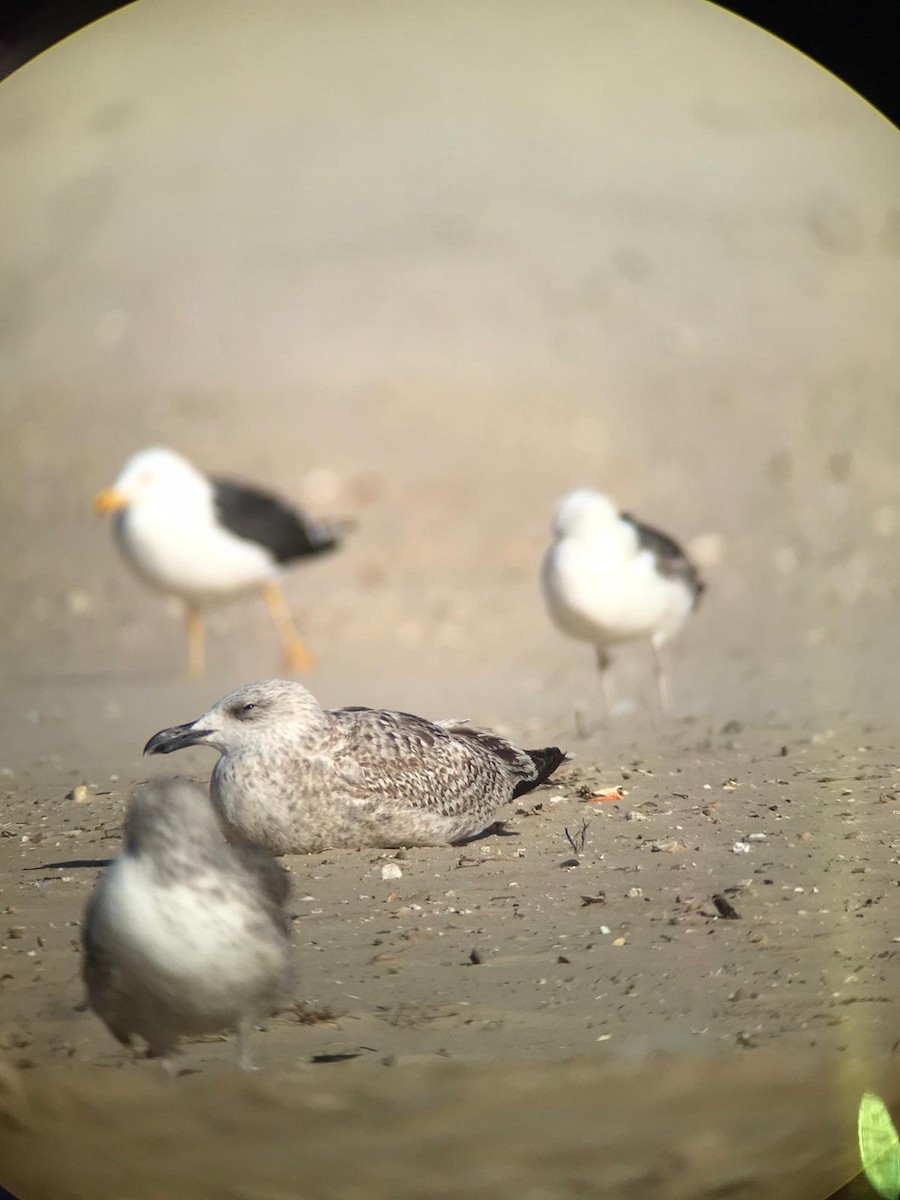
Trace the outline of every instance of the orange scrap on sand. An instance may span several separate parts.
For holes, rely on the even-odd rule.
[[[589,798],[586,802],[593,803],[599,803],[616,801],[622,799],[626,793],[622,787],[615,787],[617,788],[608,789]]]

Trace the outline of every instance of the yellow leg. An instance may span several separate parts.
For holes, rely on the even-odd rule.
[[[309,671],[315,666],[315,658],[311,651],[300,638],[295,627],[282,590],[278,584],[268,584],[264,591],[266,602],[271,616],[282,643],[285,664],[291,671]]]
[[[205,626],[202,614],[195,610],[189,609],[187,613],[188,648],[188,671],[190,678],[195,679],[203,678],[205,674]]]

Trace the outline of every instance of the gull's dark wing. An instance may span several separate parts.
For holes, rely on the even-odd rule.
[[[221,524],[237,536],[257,543],[267,549],[280,564],[299,558],[326,552],[337,548],[344,525],[318,525],[277,497],[260,489],[230,480],[213,478],[214,502],[217,518]]]
[[[697,569],[674,539],[653,527],[639,521],[628,513],[621,513],[621,519],[629,523],[636,531],[640,547],[648,551],[653,555],[660,574],[683,581],[692,593],[695,608],[706,586]]]

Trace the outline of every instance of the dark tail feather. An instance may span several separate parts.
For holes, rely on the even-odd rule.
[[[307,557],[324,554],[336,550],[341,543],[345,534],[355,529],[358,524],[351,519],[341,519],[326,523],[315,523],[304,517],[302,524],[305,537],[305,544],[302,551],[295,550],[292,557]]]
[[[336,538],[340,537],[357,529],[359,524],[357,520],[353,518],[339,518],[328,522],[327,527],[330,534]]]
[[[525,794],[547,781],[553,774],[567,759],[568,755],[557,747],[547,747],[547,748],[525,751],[534,764],[537,770],[537,775],[535,779],[527,781],[521,781],[516,787],[513,793],[513,799]]]

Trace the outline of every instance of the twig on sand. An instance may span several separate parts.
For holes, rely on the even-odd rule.
[[[589,824],[586,819],[582,819],[581,827],[573,835],[566,826],[564,830],[565,835],[573,851],[576,855],[580,854],[584,851]]]

